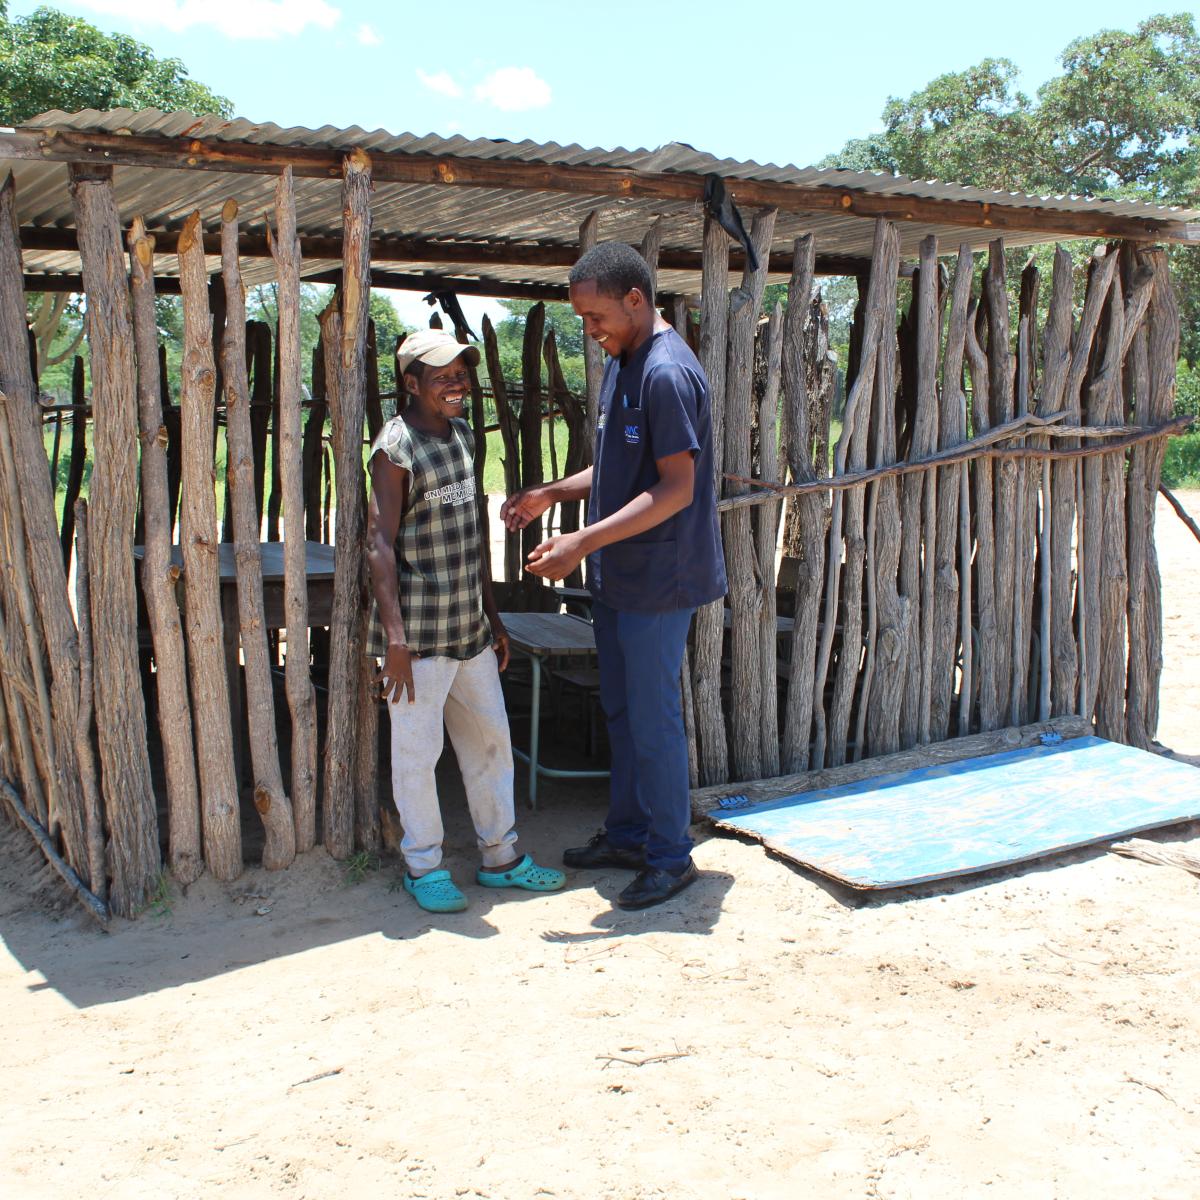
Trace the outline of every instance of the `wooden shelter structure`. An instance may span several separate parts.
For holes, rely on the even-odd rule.
[[[598,237],[642,245],[668,315],[693,334],[710,381],[730,597],[698,613],[682,685],[697,786],[796,773],[1069,713],[1107,737],[1147,746],[1157,723],[1162,621],[1152,522],[1165,440],[1171,432],[1179,321],[1162,245],[1199,240],[1198,214],[1128,202],[1022,196],[888,176],[721,161],[679,144],[649,152],[269,126],[181,112],[45,113],[0,138],[0,517],[6,567],[0,580],[0,779],[8,805],[96,914],[137,912],[167,866],[184,883],[205,869],[230,880],[243,866],[224,644],[241,634],[255,805],[265,826],[264,865],[281,868],[319,839],[335,858],[379,846],[373,705],[364,686],[363,438],[382,419],[367,312],[370,286],[542,300],[565,298],[565,269]],[[74,498],[90,453],[90,502],[56,511],[26,318],[25,290],[85,292],[91,398],[77,370],[76,413],[91,412],[90,451],[77,420],[70,450]],[[557,403],[573,434],[565,469],[587,462],[599,387],[599,348],[589,347],[586,405],[572,402],[538,317],[530,315],[520,395],[509,394],[488,328],[483,336],[511,485],[538,479],[545,398]],[[813,281],[830,273],[859,279],[842,426],[832,453],[827,321]],[[301,280],[335,282],[303,424],[298,297]],[[154,319],[155,294],[181,294],[186,327],[178,403],[166,389]],[[1009,295],[1004,249],[1078,237],[1102,240],[1081,270],[1060,247],[1045,288],[1032,261]],[[305,540],[335,543],[330,611],[310,613]],[[268,627],[286,632],[286,764],[277,743]],[[278,283],[278,328],[245,322],[244,287]],[[166,830],[161,832],[147,748],[148,705],[163,736]],[[230,487],[221,521],[214,491],[214,419],[223,407]],[[264,522],[286,561],[281,596],[265,596],[260,540]],[[237,618],[220,601],[220,540],[235,543]],[[135,545],[155,668],[139,672]],[[311,664],[317,642],[328,665],[322,759]],[[760,321],[764,287],[787,281],[788,305]],[[726,232],[736,208],[753,220],[740,246]],[[321,471],[326,412],[332,420],[331,470]],[[783,589],[775,577],[781,519],[784,525]],[[509,579],[520,571],[515,542],[506,556]]]

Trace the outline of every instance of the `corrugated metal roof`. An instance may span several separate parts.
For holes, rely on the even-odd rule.
[[[364,130],[358,127],[309,129],[191,114],[122,110],[43,113],[24,124],[21,129],[117,133],[335,150],[362,148],[368,152],[579,165],[698,176],[715,173],[727,178],[938,200],[970,201],[1013,210],[1029,210],[1031,229],[1005,232],[1006,243],[1018,247],[1062,238],[1037,229],[1037,211],[1094,212],[1182,224],[1200,219],[1200,213],[1125,200],[1029,195],[873,173],[719,159],[678,142],[655,149],[598,148]],[[371,206],[375,234],[470,241],[502,240],[574,246],[581,221],[593,210],[600,209],[600,237],[638,242],[655,218],[663,217],[663,248],[699,250],[704,216],[697,202],[418,183],[377,183]],[[198,207],[207,228],[215,228],[225,200],[235,198],[247,229],[261,231],[274,198],[272,176],[120,166],[115,171],[116,198],[123,220],[142,214],[151,230],[178,230],[189,213]],[[773,249],[786,251],[798,235],[813,233],[819,254],[867,258],[871,250],[872,222],[848,213],[779,213]],[[74,221],[63,163],[13,161],[21,226],[72,227]],[[301,235],[339,236],[341,225],[340,180],[296,179],[297,216]],[[486,279],[508,283],[562,283],[563,268],[407,262],[387,265],[409,274]],[[966,243],[978,249],[997,236],[997,230],[911,221],[900,224],[903,255],[914,258],[922,238],[935,233],[946,252]],[[71,253],[26,251],[27,271],[74,272],[78,258]],[[664,270],[659,272],[661,290],[695,292],[700,284],[697,272]],[[244,265],[250,283],[273,277],[270,261],[248,259]],[[339,265],[336,261],[305,261],[305,273],[314,274]],[[163,256],[157,269],[173,274],[174,256]]]

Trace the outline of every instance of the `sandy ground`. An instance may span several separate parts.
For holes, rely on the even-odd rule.
[[[566,892],[548,897],[486,893],[471,885],[468,913],[432,920],[396,891],[390,864],[353,886],[320,851],[279,876],[252,869],[230,887],[205,878],[160,910],[101,934],[67,904],[45,911],[56,890],[32,851],[10,836],[0,856],[0,1002],[4,1015],[0,1109],[0,1193],[7,1197],[393,1197],[615,1200],[806,1197],[1182,1197],[1200,1194],[1200,964],[1195,935],[1200,883],[1189,874],[1093,851],[867,902],[771,857],[755,844],[699,831],[703,881],[672,903],[639,915],[613,909],[622,873],[572,874]],[[1161,738],[1181,753],[1200,755],[1199,546],[1170,512],[1159,508],[1167,636]],[[544,788],[542,811],[521,817],[525,848],[549,860],[591,832],[603,814],[603,789],[582,784]],[[452,768],[446,771],[449,865],[464,882],[472,871],[471,839]],[[1159,835],[1200,844],[1200,825]]]

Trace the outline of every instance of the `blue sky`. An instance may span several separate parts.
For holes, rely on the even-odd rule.
[[[678,140],[723,157],[805,165],[880,127],[880,114],[889,96],[910,94],[941,73],[965,68],[990,55],[1016,62],[1028,92],[1057,71],[1057,56],[1072,39],[1109,27],[1129,29],[1154,12],[1197,11],[1195,6],[1138,0],[1006,0],[1000,8],[947,2],[897,4],[871,0],[813,5],[795,0],[685,4],[622,0],[599,4],[475,2],[373,4],[355,0],[75,0],[58,6],[110,31],[126,32],[147,43],[157,55],[182,58],[193,77],[231,99],[239,116],[285,125],[382,127],[388,130],[647,148]],[[13,0],[10,17],[31,11],[37,4]]]

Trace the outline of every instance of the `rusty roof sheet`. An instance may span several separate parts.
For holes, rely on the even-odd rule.
[[[316,130],[185,113],[122,110],[42,113],[20,127],[242,142],[275,146],[347,150],[358,147],[375,154],[415,154],[599,167],[701,176],[713,173],[729,178],[941,200],[964,200],[1029,211],[1030,229],[1005,234],[1006,245],[1018,246],[1062,239],[1037,228],[1039,211],[1092,211],[1185,224],[1200,220],[1200,212],[1123,200],[1028,195],[876,173],[720,159],[678,142],[655,149],[609,149],[497,139],[452,137],[326,126]],[[455,240],[576,245],[580,222],[598,208],[601,237],[638,242],[655,219],[662,217],[663,249],[700,250],[704,215],[698,202],[510,189],[376,181],[372,203],[374,234]],[[178,231],[191,210],[199,209],[206,228],[217,229],[221,206],[231,197],[237,201],[246,232],[262,232],[273,201],[273,176],[120,165],[113,177],[116,199],[123,221],[142,214],[150,230]],[[20,225],[73,228],[74,220],[64,163],[13,160]],[[872,221],[848,213],[779,213],[772,248],[786,251],[798,235],[813,233],[818,254],[866,258],[871,254]],[[502,283],[563,283],[564,268],[444,262],[383,263],[376,257],[375,266],[426,276],[431,286],[441,277],[481,279]],[[338,179],[296,178],[297,223],[302,236],[340,236],[341,188]],[[979,249],[998,235],[994,229],[913,221],[899,224],[904,257],[914,258],[922,238],[934,233],[945,252],[965,243]],[[73,252],[25,251],[27,272],[76,273],[79,259]],[[698,272],[659,270],[659,288],[665,292],[698,292]],[[247,284],[273,279],[271,260],[249,258],[243,263]],[[312,276],[341,265],[335,260],[305,260],[304,273]],[[156,266],[162,274],[175,273],[174,255],[165,255]]]

